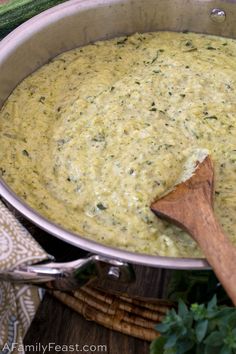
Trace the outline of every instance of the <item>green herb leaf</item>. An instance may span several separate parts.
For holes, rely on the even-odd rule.
[[[23,151],[22,149],[22,154],[25,156],[29,157],[29,155],[28,151],[24,149]]]
[[[126,35],[125,37],[120,39],[121,40],[118,40],[116,44],[118,45],[122,45],[126,43],[125,42],[129,39],[128,38]]]
[[[4,168],[0,167],[0,175],[3,176],[5,176],[3,175],[7,172],[6,171]]]
[[[195,346],[195,344],[193,340],[186,338],[182,340],[181,340],[177,346],[176,347],[176,354],[178,353],[179,354],[189,353],[189,351],[192,353],[191,349]]]
[[[170,325],[167,323],[161,323],[157,325],[156,326],[157,331],[163,334],[167,332],[169,329]]]
[[[228,320],[228,325],[232,328],[236,328],[236,315],[235,311],[232,310],[232,312],[229,317]]]
[[[207,313],[207,312],[206,308],[204,304],[192,304],[191,306],[191,310],[193,313],[195,322],[196,321],[201,320],[205,318]]]
[[[98,203],[97,206],[98,209],[102,210],[106,210],[108,208],[101,203]]]
[[[215,294],[212,299],[210,301],[207,306],[207,310],[210,310],[215,309],[215,308],[217,304],[217,299]]]
[[[196,328],[196,333],[197,341],[200,342],[202,341],[205,336],[207,332],[208,324],[208,320],[201,320],[201,321],[197,323]]]
[[[159,337],[152,342],[150,346],[150,354],[163,354],[164,352],[164,346],[166,342],[166,341],[165,337],[161,336]]]
[[[203,354],[236,354],[236,308],[223,306],[218,306],[216,296],[213,297],[208,304],[193,304],[188,308],[184,302],[181,299],[178,304],[178,313],[173,308],[168,312],[162,323],[156,326],[157,330],[163,335],[161,351],[153,352],[152,354]]]
[[[213,332],[205,339],[204,343],[213,347],[217,347],[221,345],[223,345],[223,339],[224,339],[222,335],[219,331],[215,331]]]
[[[234,354],[234,352],[229,348],[225,345],[226,346],[223,346],[219,353],[220,354]]]
[[[209,46],[208,45],[207,50],[216,50],[216,48],[211,46]]]
[[[211,115],[213,116],[208,116],[204,117],[205,120],[209,119],[210,120],[218,120],[217,116]]]
[[[183,301],[181,300],[180,299],[178,306],[178,312],[179,316],[184,317],[188,315],[189,313],[189,311],[187,307]]]
[[[204,348],[204,349],[203,353],[206,354],[219,354],[219,352],[221,348],[217,347],[214,347],[206,345]],[[203,354],[201,353],[200,353],[198,354]]]
[[[105,138],[105,133],[103,132],[101,132],[99,133],[91,139],[93,140],[91,141],[98,142],[104,142],[106,137]]]
[[[166,343],[164,347],[165,349],[172,348],[175,346],[177,339],[178,338],[176,333],[172,333],[174,334],[169,335],[166,341]]]

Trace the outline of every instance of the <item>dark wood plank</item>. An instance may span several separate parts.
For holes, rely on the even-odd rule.
[[[144,354],[149,353],[149,343],[144,341],[127,336],[107,329],[93,322],[87,321],[83,317],[65,306],[48,294],[46,294],[41,304],[24,341],[25,345],[34,345],[38,343],[45,346],[51,343],[55,343],[60,346],[67,345],[73,345],[76,350],[75,346],[77,343],[78,349],[82,350],[84,345],[92,345],[91,351],[88,351],[88,347],[85,348],[84,353],[100,353],[119,354],[123,353],[128,354]],[[56,351],[48,348],[45,352],[45,354],[59,353]],[[106,346],[95,350],[94,346],[98,346],[101,345]],[[34,353],[42,353],[42,352],[35,350]],[[82,353],[84,351],[76,351]]]

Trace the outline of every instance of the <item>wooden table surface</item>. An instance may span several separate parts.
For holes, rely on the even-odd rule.
[[[128,354],[144,354],[149,353],[149,347],[150,343],[107,329],[93,322],[85,320],[82,316],[68,308],[50,295],[46,293],[42,302],[24,340],[25,345],[34,345],[34,353],[42,353],[42,349],[37,352],[35,344],[46,345],[50,343],[54,343],[61,346],[66,345],[74,345],[75,351],[60,351],[67,353],[91,353]],[[18,212],[14,212],[19,219],[49,254],[53,254],[58,261],[68,261],[77,258],[81,252],[77,249],[57,239],[36,227],[26,220],[19,216]],[[147,281],[143,293],[152,291],[149,281]],[[92,350],[89,352],[87,346],[83,352],[82,345],[93,345]],[[98,348],[96,351],[94,346],[105,345],[107,350],[105,351]],[[57,353],[59,352],[48,348],[44,353]],[[75,344],[80,349],[76,350]]]
[[[64,345],[72,345],[77,344],[81,347],[84,345],[92,345],[92,351],[87,351],[87,347],[85,353],[100,353],[99,348],[94,351],[94,345],[105,345],[107,350],[101,352],[112,354],[144,354],[149,353],[149,343],[107,329],[92,322],[85,320],[82,316],[71,310],[46,293],[46,295],[39,308],[35,318],[24,340],[25,345],[40,343],[43,345],[47,345],[49,343],[55,343],[61,346]],[[53,353],[56,351],[48,351],[46,353]],[[34,353],[40,353],[40,351],[34,351]]]

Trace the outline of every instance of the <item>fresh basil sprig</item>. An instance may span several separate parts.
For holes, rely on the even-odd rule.
[[[236,308],[224,306],[218,306],[216,297],[215,295],[208,304],[192,304],[189,309],[182,300],[179,301],[178,306],[178,310],[172,309],[168,312],[162,323],[157,325],[156,329],[160,332],[161,336],[156,339],[151,343],[150,354],[223,354],[236,354]]]

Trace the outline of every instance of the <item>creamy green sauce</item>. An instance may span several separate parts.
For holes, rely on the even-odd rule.
[[[171,256],[197,257],[201,255],[196,243],[185,233],[177,228],[156,218],[149,208],[151,201],[173,186],[180,174],[186,159],[194,148],[205,148],[210,151],[215,167],[215,211],[224,229],[236,245],[236,41],[207,35],[161,32],[141,34],[100,42],[62,54],[27,78],[14,90],[2,109],[0,115],[0,172],[4,180],[29,204],[49,219],[83,236],[108,245],[143,253]]]

